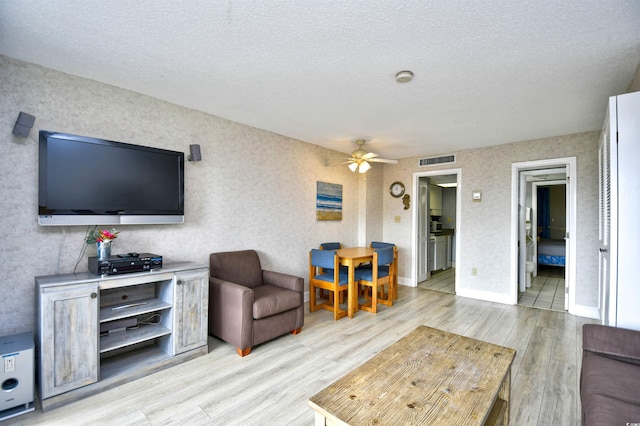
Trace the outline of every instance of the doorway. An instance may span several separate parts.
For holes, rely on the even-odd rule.
[[[526,207],[529,211],[529,222],[525,213],[526,252],[525,288],[520,284],[518,300],[519,305],[564,312],[568,309],[566,270],[567,201],[566,196],[567,190],[566,167],[561,168],[537,170],[530,172],[520,172],[526,177],[528,193]]]
[[[459,254],[457,229],[459,229],[459,216],[461,198],[458,189],[461,183],[461,169],[449,169],[414,174],[414,192],[415,208],[413,212],[413,245],[412,268],[413,274],[412,285],[455,294],[455,284],[458,273],[455,267]]]
[[[572,313],[575,307],[575,265],[576,181],[572,178],[575,174],[575,157],[565,158],[518,163],[512,164],[512,197],[513,201],[512,222],[514,227],[512,233],[512,275],[513,279],[512,294],[514,304],[568,312]]]

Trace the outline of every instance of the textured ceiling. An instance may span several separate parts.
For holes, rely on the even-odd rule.
[[[640,59],[640,0],[484,0],[401,0],[352,0],[210,1],[140,0],[135,2],[92,0],[0,0],[0,54],[131,90],[273,132],[344,152],[354,151],[356,138],[368,139],[366,148],[388,158],[441,154],[463,149],[599,129],[604,119],[607,97],[626,92]],[[398,84],[393,76],[405,68],[415,73],[413,82]]]

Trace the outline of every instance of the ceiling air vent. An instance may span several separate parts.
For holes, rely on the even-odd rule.
[[[455,163],[455,153],[450,155],[435,157],[424,158],[419,160],[419,165],[422,166],[438,165],[443,164]]]

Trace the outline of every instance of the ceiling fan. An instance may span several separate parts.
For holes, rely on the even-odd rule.
[[[351,156],[347,161],[349,169],[353,172],[359,171],[360,173],[364,173],[371,168],[370,162],[375,162],[396,164],[397,160],[378,158],[377,154],[365,151],[363,147],[366,141],[363,138],[355,141],[359,148],[352,152]]]

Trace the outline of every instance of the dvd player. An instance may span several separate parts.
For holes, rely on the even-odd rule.
[[[147,253],[126,253],[100,260],[96,257],[89,257],[89,272],[98,275],[113,275],[137,272],[143,272],[162,268],[163,256]]]

